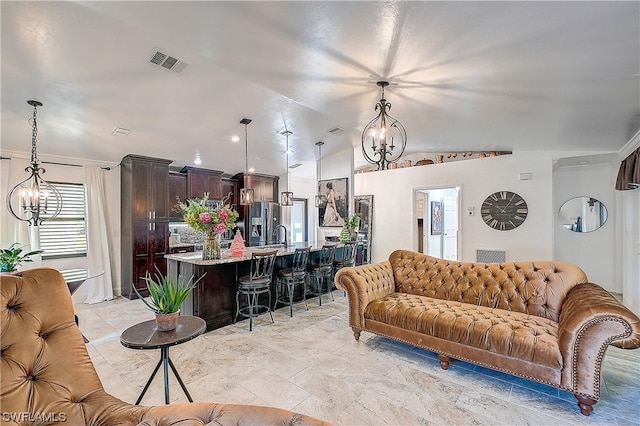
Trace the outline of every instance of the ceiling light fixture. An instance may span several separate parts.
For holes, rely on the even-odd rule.
[[[244,118],[239,122],[245,126],[245,166],[244,183],[243,187],[240,192],[240,205],[251,205],[254,201],[254,191],[252,188],[248,188],[249,181],[248,176],[249,171],[248,162],[248,125],[253,120],[246,118]]]
[[[281,192],[281,200],[280,204],[283,206],[293,206],[293,193],[290,189],[290,182],[289,159],[289,137],[293,132],[286,130],[280,133],[286,137],[286,164],[287,182],[286,191]]]
[[[37,107],[44,106],[40,101],[30,100],[26,102],[33,107],[32,130],[31,162],[29,166],[25,168],[25,172],[31,173],[29,177],[18,184],[9,191],[6,201],[8,209],[12,216],[19,220],[28,222],[30,226],[39,226],[43,221],[55,218],[60,212],[62,208],[62,196],[55,187],[44,180],[41,175],[45,173],[45,169],[40,168],[40,162],[37,156],[36,140],[38,131],[37,126]],[[14,194],[18,196],[14,199]]]
[[[320,192],[320,182],[322,179],[322,147],[324,144],[324,142],[320,141],[314,145],[318,146],[319,156],[318,167],[319,165],[319,170],[317,174],[318,176],[318,193],[315,197],[315,206],[320,208],[326,206],[327,199],[325,195]]]
[[[364,157],[369,163],[377,165],[377,170],[384,170],[390,168],[389,163],[395,163],[402,155],[406,147],[407,139],[406,131],[403,125],[397,120],[389,115],[388,112],[391,108],[391,104],[385,99],[384,90],[389,84],[387,81],[378,81],[377,84],[381,89],[382,94],[380,100],[375,106],[375,111],[379,111],[377,116],[367,124],[362,134],[362,140],[361,144]],[[371,141],[371,155],[368,154],[365,145],[366,141]],[[397,145],[399,148],[394,155],[394,150]]]

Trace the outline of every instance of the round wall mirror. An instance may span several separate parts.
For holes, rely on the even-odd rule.
[[[599,229],[607,221],[608,213],[605,205],[595,198],[583,196],[573,198],[565,202],[560,209],[559,214],[561,221],[563,227],[574,232],[590,232]]]

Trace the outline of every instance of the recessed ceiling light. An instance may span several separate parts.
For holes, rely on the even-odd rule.
[[[202,161],[199,153],[197,154],[196,154],[195,158],[193,162],[193,163],[197,165],[201,165],[202,163]]]
[[[255,172],[255,168],[252,167],[247,170],[252,173]]]
[[[239,142],[240,139],[239,136],[235,135],[231,137],[231,141],[234,142]]]

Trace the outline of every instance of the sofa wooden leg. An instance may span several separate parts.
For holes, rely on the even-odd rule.
[[[582,414],[586,416],[589,416],[593,409],[593,406],[597,401],[593,399],[580,395],[575,395],[578,401],[578,405]]]
[[[447,370],[449,366],[450,360],[451,360],[450,357],[439,354],[438,355],[438,359],[439,357],[441,367],[443,370]]]
[[[356,341],[359,341],[359,337],[360,337],[361,330],[353,328],[353,333]]]

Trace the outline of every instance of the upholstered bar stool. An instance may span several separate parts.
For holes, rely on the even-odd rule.
[[[270,288],[276,257],[277,250],[257,252],[252,253],[250,269],[250,274],[239,278],[237,283],[236,300],[236,315],[234,319],[235,324],[239,315],[249,319],[249,330],[252,331],[252,321],[254,317],[267,312],[270,314],[272,323],[274,322],[271,307],[271,288]],[[269,300],[267,305],[263,305],[259,303],[259,295],[267,293]],[[240,306],[240,299],[242,295],[246,296],[247,302],[246,306]]]
[[[333,278],[337,272],[339,270],[345,267],[355,266],[356,258],[357,246],[355,242],[346,242],[343,247],[341,259],[333,261],[333,274],[332,281],[333,283]],[[343,295],[347,296],[346,295],[346,291],[343,291]]]
[[[276,296],[276,300],[274,304],[274,311],[279,304],[289,305],[290,309],[290,316],[293,317],[293,299],[296,286],[302,286],[303,290],[303,300],[307,311],[308,307],[306,300],[306,288],[305,284],[306,276],[306,271],[310,250],[309,246],[306,248],[299,248],[295,249],[291,268],[282,269],[278,271],[277,275]],[[286,296],[283,292],[286,287]]]
[[[322,301],[323,287],[327,287],[327,291],[331,296],[332,300],[334,300],[332,290],[333,264],[335,259],[336,245],[324,245],[323,246],[319,253],[318,263],[312,264],[307,267],[312,283],[312,287],[306,292],[309,294],[318,296],[319,304],[321,307]]]

